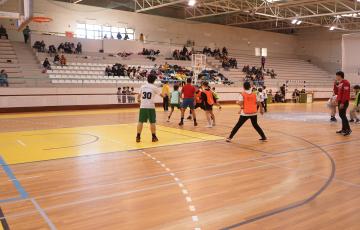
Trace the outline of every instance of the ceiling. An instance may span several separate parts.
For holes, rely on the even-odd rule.
[[[196,0],[196,4],[192,7],[188,5],[188,0],[88,0],[81,0],[76,4],[83,4],[102,7],[170,17],[214,23],[232,26],[284,33],[291,33],[301,29],[315,27],[326,27],[335,31],[360,31],[360,3],[356,0],[252,0]],[[79,0],[58,0],[65,2],[74,2]]]

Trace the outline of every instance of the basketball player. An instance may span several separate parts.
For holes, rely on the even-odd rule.
[[[337,91],[338,93],[337,99],[338,105],[339,115],[342,121],[342,129],[336,132],[339,134],[341,134],[344,136],[348,136],[350,135],[352,131],[350,128],[349,121],[348,121],[346,112],[349,105],[350,95],[350,85],[349,81],[345,80],[344,77],[344,72],[340,71],[336,73],[336,78],[337,82],[339,82]]]
[[[181,108],[181,120],[179,124],[179,126],[183,126],[184,125],[183,120],[184,122],[184,115],[187,108],[189,107],[194,121],[194,126],[197,126],[198,124],[196,120],[195,107],[196,100],[196,96],[195,91],[196,93],[196,89],[192,84],[192,78],[188,78],[187,80],[187,84],[184,85],[181,92],[183,100]]]
[[[215,104],[215,100],[214,95],[209,86],[209,83],[205,81],[205,82],[202,83],[202,87],[201,98],[203,104],[203,108],[205,112],[206,117],[208,122],[208,126],[207,124],[206,128],[211,128],[216,125],[215,122],[215,116],[213,112],[213,105]]]
[[[233,129],[230,135],[225,141],[230,142],[237,132],[245,122],[249,119],[250,119],[253,126],[261,137],[260,141],[263,141],[268,140],[267,139],[263,131],[260,127],[257,122],[257,104],[260,108],[260,112],[263,116],[264,110],[263,106],[260,103],[260,99],[257,95],[252,92],[250,82],[244,82],[244,92],[241,93],[240,96],[238,104],[239,104],[241,108],[239,112],[241,114],[239,120]]]
[[[337,122],[337,120],[335,116],[336,114],[337,101],[338,89],[338,83],[336,80],[334,83],[333,90],[333,94],[331,98],[329,100],[328,105],[330,109],[331,113],[330,123],[331,122]]]
[[[360,111],[360,87],[359,85],[355,85],[357,86],[354,86],[355,96],[354,106],[350,112],[350,122],[360,123],[360,121],[356,114],[356,113]]]
[[[152,142],[157,142],[158,140],[157,136],[156,135],[156,118],[155,103],[155,99],[156,95],[160,95],[162,98],[163,96],[161,93],[161,89],[155,86],[154,83],[157,77],[153,74],[150,74],[147,78],[148,83],[147,83],[141,87],[138,96],[138,101],[140,104],[139,120],[137,128],[137,132],[136,141],[138,144],[141,140],[141,135],[143,127],[143,123],[150,122],[150,128],[152,135]]]
[[[170,102],[171,110],[169,115],[168,118],[167,122],[170,122],[170,119],[173,113],[175,108],[181,109],[180,108],[180,103],[181,93],[179,91],[179,85],[176,84],[175,83],[173,92],[170,93]]]

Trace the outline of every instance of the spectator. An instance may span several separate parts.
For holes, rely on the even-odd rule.
[[[0,40],[3,36],[7,39],[8,39],[8,35],[6,29],[2,26],[4,25],[0,25]]]
[[[43,66],[45,70],[51,70],[51,65],[48,59],[49,58],[46,58],[43,63]]]
[[[108,76],[113,76],[112,68],[108,65],[105,70],[105,74]]]
[[[60,61],[60,65],[63,66],[65,66],[67,61],[66,60],[65,56],[63,55],[61,55]]]
[[[77,44],[76,51],[76,53],[81,54],[82,52],[82,45],[79,41]]]
[[[223,57],[224,56],[228,56],[228,52],[226,47],[223,47],[222,52]]]
[[[104,39],[107,39],[108,38],[106,33],[104,36]]]
[[[48,52],[51,56],[51,54],[56,54],[56,49],[54,45],[50,45],[49,48]]]
[[[120,32],[118,32],[117,35],[117,39],[120,40],[122,39],[122,36]]]
[[[59,65],[60,63],[60,57],[57,53],[54,58],[53,62],[55,65]]]
[[[4,86],[9,87],[8,78],[8,76],[5,70],[3,68],[0,72],[0,86],[3,86],[6,85]]]
[[[122,103],[122,91],[121,87],[118,87],[117,94],[118,103]]]
[[[31,31],[29,27],[30,26],[25,26],[27,27],[23,30],[23,34],[25,43],[26,45],[30,37]]]
[[[124,41],[125,40],[129,40],[129,37],[127,33],[125,33]]]
[[[266,59],[263,55],[261,58],[261,66],[262,70],[265,70],[265,65]]]
[[[300,100],[300,91],[297,89],[295,89],[292,95],[292,97],[295,103],[298,103]]]
[[[144,42],[144,37],[143,33],[141,33],[139,38],[140,42]]]
[[[286,95],[286,86],[284,83],[280,88],[281,95],[284,99]]]

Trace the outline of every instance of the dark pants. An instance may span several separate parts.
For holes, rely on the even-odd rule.
[[[340,105],[339,103],[339,107],[338,109],[339,111],[339,115],[342,121],[342,131],[347,131],[351,130],[350,128],[349,121],[348,121],[346,113],[347,113],[347,109],[349,105],[349,101],[346,101],[344,104],[344,106],[341,110]]]
[[[262,129],[260,127],[257,122],[257,115],[251,116],[245,116],[241,115],[238,122],[237,123],[233,129],[229,137],[231,140],[234,137],[237,132],[248,119],[251,119],[251,122],[253,126],[261,137],[264,138],[266,138],[264,133]]]
[[[8,34],[0,34],[0,39],[4,36],[7,40],[8,38]]]
[[[24,35],[24,39],[25,43],[27,43],[29,38],[29,35]]]
[[[163,99],[163,105],[164,111],[168,111],[169,103],[169,97],[167,96],[166,95]]]
[[[267,99],[266,97],[263,103],[264,111],[267,112]]]

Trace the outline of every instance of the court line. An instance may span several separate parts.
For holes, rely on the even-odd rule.
[[[71,148],[83,146],[88,145],[94,143],[96,143],[100,138],[97,136],[92,134],[84,133],[41,133],[43,134],[38,134],[22,135],[25,136],[36,136],[53,135],[65,135],[63,134],[74,135],[89,136],[94,138],[94,140],[81,144],[68,146],[58,147],[56,147],[45,149],[42,150],[55,150],[60,149]]]
[[[41,208],[37,201],[33,198],[30,199],[30,200],[34,206],[37,210],[48,225],[50,229],[51,230],[55,230],[57,229],[50,219],[49,218],[45,211]]]
[[[0,216],[1,220],[0,220],[2,228],[2,230],[10,230],[9,226],[6,219],[2,209],[1,208],[0,206]]]
[[[331,171],[326,181],[321,187],[321,188],[309,197],[303,200],[301,200],[297,202],[291,203],[285,206],[273,209],[263,213],[261,213],[245,220],[223,228],[220,229],[222,230],[228,230],[240,227],[240,226],[255,222],[262,219],[279,214],[280,213],[286,212],[290,210],[295,209],[309,203],[317,198],[322,192],[326,190],[333,180],[335,176],[336,169],[336,165],[334,160],[330,154],[320,146],[304,138],[300,137],[280,131],[274,130],[270,130],[268,131],[275,132],[288,136],[301,140],[313,146],[318,148],[327,157],[330,162],[331,166]]]
[[[11,180],[14,186],[17,190],[19,193],[21,198],[28,198],[28,195],[24,188],[22,187],[20,183],[15,176],[12,171],[10,167],[4,160],[2,156],[0,156],[0,164],[10,180]]]
[[[26,147],[26,144],[22,141],[18,139],[17,141],[16,139],[16,142],[24,147]]]
[[[17,198],[12,198],[5,200],[1,200],[0,202],[8,201],[12,201],[29,200],[29,196],[28,194],[17,179],[12,171],[10,167],[4,160],[0,154],[0,164],[10,180],[11,180],[13,184],[21,196]],[[49,226],[51,230],[56,230],[56,228],[52,228],[55,226],[53,224],[38,204],[33,198],[30,198],[30,200],[34,205],[37,210],[44,219]],[[5,219],[5,217],[2,217],[1,220]]]

